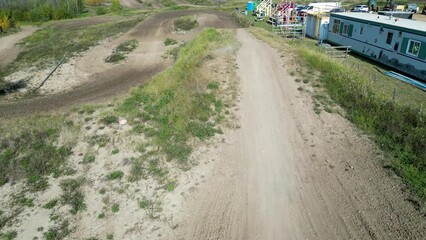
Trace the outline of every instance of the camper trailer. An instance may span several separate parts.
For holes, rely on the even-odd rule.
[[[351,46],[351,51],[378,62],[420,79],[426,82],[426,22],[397,18],[390,16],[379,15],[364,13],[331,13],[327,37],[327,41],[336,45]]]

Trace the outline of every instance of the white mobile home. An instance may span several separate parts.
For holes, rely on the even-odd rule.
[[[351,46],[351,51],[389,66],[410,75],[426,81],[426,22],[403,19],[387,16],[364,13],[331,13],[328,31],[327,41],[337,45]]]

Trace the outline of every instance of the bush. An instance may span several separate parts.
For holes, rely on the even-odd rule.
[[[174,21],[174,25],[175,29],[179,31],[180,30],[188,31],[195,28],[199,25],[195,17],[193,16],[184,16]]]
[[[121,8],[120,1],[118,0],[112,0],[111,5],[111,11],[114,12],[121,10]]]
[[[107,9],[103,7],[98,8],[96,10],[96,14],[99,15],[103,15],[108,13]]]

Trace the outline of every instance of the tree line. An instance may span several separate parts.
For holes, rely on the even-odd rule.
[[[11,28],[15,27],[17,21],[43,21],[63,19],[76,17],[84,11],[84,4],[83,0],[0,0],[0,32],[7,32]]]

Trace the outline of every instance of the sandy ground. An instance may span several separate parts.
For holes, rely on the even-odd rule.
[[[181,227],[176,235],[176,239],[424,239],[426,232],[426,220],[407,200],[408,196],[401,181],[382,167],[384,160],[381,153],[369,139],[358,132],[348,121],[337,114],[322,113],[318,115],[314,113],[309,94],[297,90],[298,85],[288,73],[289,59],[283,62],[276,51],[255,39],[243,30],[239,30],[238,38],[242,45],[237,58],[242,93],[239,112],[241,128],[232,134],[227,145],[217,151],[216,155],[221,156],[211,176],[202,187],[195,193],[183,212]]]
[[[16,45],[18,43],[23,39],[26,37],[30,36],[37,28],[24,26],[21,31],[15,34],[13,34],[0,38],[0,68],[5,66],[13,62],[18,55],[21,49],[21,48]]]
[[[60,66],[57,71],[43,86],[40,90],[43,96],[26,100],[14,101],[4,101],[0,103],[0,118],[7,118],[42,111],[51,111],[66,107],[71,107],[77,104],[102,101],[121,94],[127,93],[129,89],[141,83],[170,66],[171,61],[163,58],[166,48],[163,42],[168,36],[182,42],[189,41],[199,32],[206,27],[226,28],[232,29],[237,27],[233,19],[229,14],[217,11],[192,10],[160,13],[146,19],[124,35],[114,40],[106,41],[88,51],[83,55]],[[103,61],[120,43],[129,39],[137,39],[140,46],[128,56],[127,60],[118,64],[108,64]],[[200,26],[192,32],[174,32],[172,27],[174,19],[185,15],[197,15]],[[22,76],[32,76],[31,86],[37,86],[49,72],[50,68],[36,72],[29,70],[25,73],[18,73],[16,80],[22,79]]]

